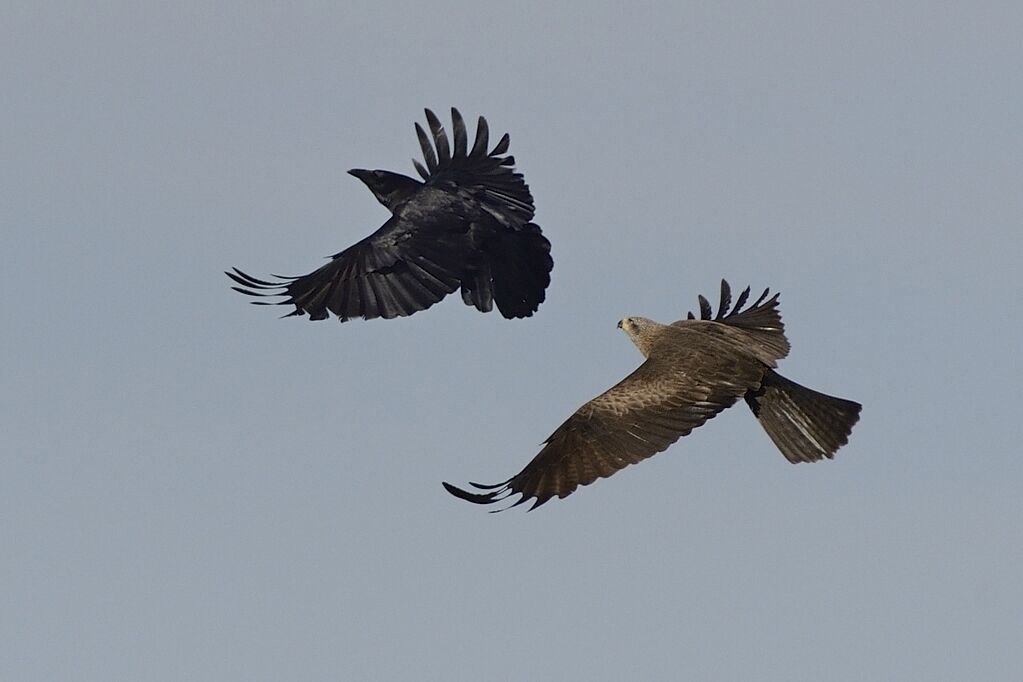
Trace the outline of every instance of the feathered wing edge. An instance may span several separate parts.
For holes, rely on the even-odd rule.
[[[525,480],[536,475],[534,467],[548,451],[552,444],[559,436],[564,437],[563,431],[570,422],[577,417],[578,412],[571,417],[546,440],[542,449],[520,472],[505,481],[494,484],[468,483],[471,487],[483,492],[473,492],[462,489],[446,482],[441,483],[450,494],[466,501],[481,505],[489,505],[501,502],[515,495],[519,496],[517,500],[505,507],[489,510],[494,513],[517,507],[532,500],[529,512],[556,497],[560,498],[570,494],[580,485],[587,485],[600,478],[609,477],[627,464],[607,469],[598,474],[592,479],[579,484],[572,484],[567,492],[539,494],[535,491],[527,489],[524,485]],[[539,475],[541,480],[544,475],[542,471]]]
[[[442,482],[443,487],[451,494],[456,497],[475,504],[486,505],[493,504],[501,501],[514,494],[508,486],[512,479],[493,485],[486,485],[470,482],[469,485],[480,490],[490,490],[494,492],[484,493],[475,493],[464,490],[446,482]],[[508,507],[490,510],[493,513],[505,510],[523,503],[528,499],[524,496]],[[539,505],[534,504],[534,508]]]
[[[513,167],[515,162],[513,155],[504,156],[510,145],[510,136],[506,132],[490,152],[486,151],[489,144],[489,127],[484,116],[478,117],[476,137],[470,151],[467,146],[467,129],[463,118],[458,110],[453,107],[451,111],[453,125],[454,147],[452,151],[445,131],[437,116],[429,109],[424,109],[430,131],[429,136],[419,123],[415,123],[415,128],[426,166],[413,158],[413,164],[424,181],[428,181],[439,172],[454,166],[462,165],[492,172],[501,172],[500,167]]]
[[[417,254],[388,253],[375,248],[364,240],[334,256],[329,263],[306,275],[298,277],[281,277],[275,282],[258,279],[236,268],[225,273],[238,285],[231,288],[245,295],[260,298],[284,297],[277,301],[251,301],[258,305],[293,305],[296,309],[283,317],[309,315],[311,320],[327,319],[332,312],[342,322],[355,318],[369,319],[403,317],[428,308],[456,290],[459,284],[456,264],[440,243],[419,248]]]
[[[288,286],[299,278],[273,275],[279,281],[273,282],[259,279],[233,267],[231,271],[225,271],[226,275],[240,286],[231,286],[232,290],[248,296],[262,298],[288,296],[287,290]],[[254,305],[295,305],[295,311],[286,314],[281,317],[300,316],[306,314],[290,297],[283,301],[250,301]]]
[[[505,507],[490,510],[490,514],[508,510],[521,505],[530,500],[534,501],[527,511],[532,511],[557,496],[539,497],[512,489],[511,484],[521,473],[505,481],[497,484],[485,485],[469,481],[469,485],[478,490],[491,492],[474,493],[457,487],[447,482],[442,482],[443,487],[452,495],[468,502],[481,505],[489,505],[501,502],[515,495],[519,495],[519,499]]]
[[[428,181],[440,171],[458,163],[468,160],[489,166],[514,166],[514,156],[501,157],[510,147],[510,136],[506,133],[490,152],[486,151],[489,144],[489,129],[486,119],[482,116],[478,117],[477,130],[472,149],[467,148],[467,130],[463,117],[454,106],[451,110],[453,126],[454,149],[452,153],[446,133],[437,116],[429,109],[424,109],[430,131],[429,136],[419,123],[415,123],[415,128],[426,166],[413,158],[413,164],[424,181]]]
[[[700,315],[689,312],[686,319],[674,322],[671,326],[684,326],[696,320],[717,322],[743,330],[748,333],[750,340],[763,346],[766,354],[759,353],[766,362],[769,357],[783,358],[787,356],[791,348],[790,344],[785,334],[785,326],[782,320],[779,308],[779,293],[768,298],[771,289],[767,288],[746,310],[742,309],[749,298],[751,289],[748,285],[739,295],[733,307],[730,284],[722,278],[718,309],[716,315],[708,300],[702,295],[698,296]],[[766,364],[773,365],[769,360]]]
[[[517,500],[505,507],[490,510],[490,514],[517,507],[532,499],[534,501],[527,511],[532,511],[554,497],[538,497],[520,490],[516,490],[513,484],[525,474],[544,451],[543,448],[540,453],[529,462],[523,470],[505,481],[494,484],[483,484],[470,481],[468,485],[481,492],[471,492],[442,481],[443,487],[452,495],[466,501],[480,505],[489,505],[501,502],[515,495],[520,496]],[[544,442],[545,449],[558,434],[559,429]]]
[[[457,182],[467,182],[482,188],[484,195],[483,204],[499,220],[513,226],[519,226],[531,220],[535,212],[532,195],[521,174],[514,171],[515,160],[513,155],[505,155],[510,145],[510,137],[506,132],[488,153],[489,127],[483,115],[478,118],[476,133],[472,147],[468,148],[467,128],[459,111],[452,106],[451,112],[454,143],[453,150],[440,119],[429,109],[425,109],[429,133],[417,122],[415,128],[426,166],[413,158],[413,165],[426,183],[450,172]]]

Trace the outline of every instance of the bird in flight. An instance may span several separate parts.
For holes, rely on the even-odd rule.
[[[425,162],[412,161],[422,180],[383,170],[352,169],[348,172],[363,182],[392,215],[378,230],[337,254],[321,268],[301,277],[275,277],[276,281],[260,280],[236,268],[226,273],[237,285],[231,288],[252,297],[284,297],[276,301],[252,301],[257,304],[295,306],[286,316],[308,315],[312,321],[326,319],[331,312],[342,322],[354,318],[394,318],[425,310],[459,288],[464,302],[486,313],[495,306],[507,319],[530,317],[544,300],[553,265],[549,242],[534,222],[534,200],[521,174],[514,171],[514,157],[506,154],[511,139],[506,133],[489,152],[489,130],[485,118],[479,117],[473,146],[469,148],[465,122],[457,109],[452,108],[453,147],[437,116],[427,108],[425,112],[429,134],[416,122],[415,127]]]
[[[773,368],[790,350],[778,307],[778,293],[768,300],[768,289],[746,310],[741,310],[751,293],[748,286],[738,297],[731,311],[731,289],[722,279],[720,302],[716,316],[708,300],[699,295],[700,315],[666,325],[641,317],[627,317],[618,323],[647,360],[620,383],[583,405],[547,439],[543,448],[523,470],[503,483],[493,485],[469,484],[481,492],[469,492],[445,482],[444,487],[454,496],[478,504],[491,504],[520,494],[513,507],[533,499],[532,510],[556,496],[562,499],[577,489],[662,451],[742,398],[775,444],[790,463],[812,462],[831,457],[846,442],[862,408],[858,403],[816,392],[781,376]]]

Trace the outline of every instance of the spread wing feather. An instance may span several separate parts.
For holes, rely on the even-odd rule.
[[[424,180],[429,180],[430,175],[436,172],[438,168],[438,161],[431,144],[427,135],[419,123],[415,123],[415,128],[417,135],[428,171],[428,173],[423,175]]]
[[[260,305],[280,304],[294,306],[295,310],[286,316],[309,315],[312,320],[326,319],[331,312],[342,321],[358,317],[368,319],[407,316],[430,307],[458,288],[468,243],[463,236],[428,233],[396,243],[383,243],[370,237],[335,255],[331,261],[313,272],[299,277],[277,277],[277,281],[260,280],[237,269],[225,273],[239,285],[231,288],[241,293],[258,298],[285,297],[277,301],[253,301]]]
[[[709,301],[702,295],[698,296],[700,316],[696,317],[693,312],[689,312],[686,319],[673,322],[671,326],[684,327],[696,324],[719,323],[742,331],[746,341],[750,343],[750,350],[758,355],[768,366],[774,366],[776,360],[786,357],[790,349],[779,309],[779,294],[775,294],[769,299],[770,290],[766,289],[747,309],[741,309],[751,295],[749,286],[739,294],[734,307],[730,306],[731,290],[727,281],[723,279],[721,283],[720,301],[716,317]]]
[[[471,150],[466,152],[467,135],[464,120],[456,108],[452,108],[451,112],[454,135],[454,153],[452,153],[447,134],[437,116],[429,109],[425,110],[429,135],[418,122],[415,126],[425,162],[425,167],[416,160],[413,164],[426,183],[436,185],[451,182],[478,195],[483,206],[500,222],[507,226],[517,228],[530,221],[534,215],[534,205],[531,193],[521,174],[514,171],[514,156],[505,156],[510,144],[510,136],[505,134],[490,152],[486,152],[489,141],[489,127],[484,117],[479,117],[475,139]]]
[[[437,150],[438,166],[443,166],[451,163],[451,155],[448,140],[442,125],[434,113],[427,108],[425,111],[428,124],[432,134],[433,140]]]
[[[582,406],[549,437],[540,453],[518,474],[501,484],[472,486],[484,492],[469,492],[444,482],[445,488],[455,496],[478,504],[491,504],[517,494],[521,496],[511,507],[533,499],[532,509],[556,497],[563,498],[575,490],[660,452],[734,403],[752,387],[758,386],[765,368],[747,356],[725,350],[719,352],[694,344],[680,350],[674,357],[648,360],[620,383]]]
[[[452,108],[452,114],[454,141],[454,147],[453,158],[463,158],[467,156],[467,131],[464,120],[456,108]]]

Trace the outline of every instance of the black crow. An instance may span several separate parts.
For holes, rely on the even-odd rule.
[[[533,198],[521,174],[514,171],[514,157],[506,154],[511,139],[506,133],[489,153],[487,120],[479,116],[474,145],[468,148],[466,126],[459,112],[452,107],[453,149],[438,118],[428,108],[425,112],[430,135],[417,122],[415,126],[426,165],[412,161],[423,181],[388,171],[353,169],[348,172],[363,182],[392,215],[376,232],[331,257],[329,264],[301,277],[278,277],[277,281],[260,280],[237,269],[226,274],[239,285],[234,290],[255,297],[284,296],[283,300],[255,304],[293,305],[295,310],[286,316],[309,314],[311,320],[322,320],[332,313],[342,322],[352,318],[394,318],[425,310],[460,287],[464,302],[486,313],[496,304],[504,318],[530,317],[544,300],[553,265],[549,243],[535,223]]]

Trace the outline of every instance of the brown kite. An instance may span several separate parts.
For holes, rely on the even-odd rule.
[[[750,295],[749,287],[740,294],[732,310],[730,286],[722,280],[720,305],[715,317],[708,301],[700,295],[700,319],[689,313],[688,318],[666,325],[640,317],[628,317],[618,322],[647,360],[620,383],[582,406],[548,438],[542,450],[520,473],[499,485],[470,484],[483,492],[468,492],[444,482],[445,487],[452,495],[479,504],[492,504],[515,494],[522,496],[511,507],[533,499],[532,509],[555,497],[564,498],[580,487],[657,454],[742,398],[789,462],[812,462],[831,457],[847,440],[860,412],[861,404],[814,391],[782,377],[774,369],[778,360],[786,356],[790,349],[778,308],[778,293],[768,299],[768,289],[747,310],[741,310]]]

